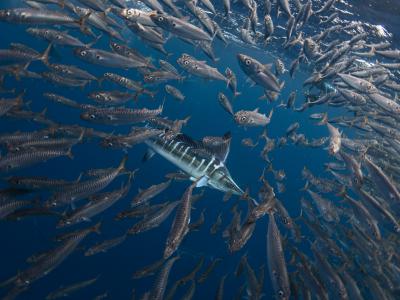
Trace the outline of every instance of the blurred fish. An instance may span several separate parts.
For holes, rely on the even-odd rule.
[[[56,299],[66,297],[75,292],[93,284],[97,281],[98,277],[95,277],[95,278],[79,282],[66,287],[63,287],[58,290],[55,291],[48,294],[45,299],[49,300],[52,299]]]

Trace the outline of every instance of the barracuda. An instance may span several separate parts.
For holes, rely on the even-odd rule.
[[[192,182],[202,177],[196,186],[208,186],[224,192],[230,192],[237,195],[243,195],[243,191],[234,181],[225,165],[225,162],[229,152],[230,136],[226,135],[220,140],[226,139],[220,145],[216,146],[216,142],[211,145],[207,145],[211,141],[204,139],[200,142],[193,140],[186,135],[180,134],[170,140],[164,132],[154,138],[147,140],[146,143],[150,148],[191,176]]]

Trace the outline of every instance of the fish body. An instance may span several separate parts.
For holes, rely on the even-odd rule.
[[[267,252],[268,268],[270,275],[276,298],[279,299],[284,299],[288,300],[290,297],[290,289],[289,278],[286,266],[281,236],[278,227],[277,227],[273,213],[269,213],[269,221],[267,237]]]
[[[180,37],[185,38],[191,40],[201,40],[212,41],[212,37],[200,28],[184,20],[171,16],[164,14],[154,13],[150,15],[151,20],[159,27]]]
[[[268,125],[271,121],[273,111],[272,109],[270,113],[268,116],[259,112],[257,107],[257,109],[250,111],[243,110],[237,111],[234,115],[234,119],[237,124],[247,127],[248,126],[252,127],[255,126],[264,126]]]
[[[87,62],[105,67],[118,68],[127,69],[134,68],[147,67],[147,64],[119,54],[99,49],[77,48],[74,50],[74,54],[79,58]]]
[[[205,180],[199,183],[202,185],[206,185],[224,192],[231,192],[237,195],[241,195],[244,193],[233,180],[228,170],[225,165],[225,162],[229,152],[229,138],[225,137],[226,145],[222,145],[212,149],[208,148],[201,142],[193,140],[189,137],[180,133],[170,140],[164,132],[158,136],[147,141],[146,144],[154,151],[175,165],[180,169],[191,176],[191,180],[195,180],[203,177]]]
[[[59,25],[71,23],[76,23],[77,20],[66,14],[48,9],[44,10],[39,10],[31,8],[16,8],[12,9],[0,10],[0,21],[3,21],[20,24],[43,25]]]
[[[108,108],[90,108],[81,114],[81,119],[91,122],[95,123],[113,125],[131,124],[143,122],[153,118],[162,113],[163,107],[161,106],[158,108],[153,110],[145,108],[139,109],[133,109],[121,107],[115,108],[114,107]]]

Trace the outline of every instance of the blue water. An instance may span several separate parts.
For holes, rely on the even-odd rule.
[[[131,279],[133,272],[161,258],[174,213],[166,221],[156,229],[134,236],[129,236],[124,243],[106,253],[88,257],[83,256],[84,250],[80,248],[51,273],[33,284],[17,299],[44,299],[48,293],[60,286],[101,275],[97,283],[72,295],[70,299],[90,299],[106,291],[111,299],[130,299],[131,289],[135,289],[137,297],[150,290],[154,281],[154,276],[136,280]],[[248,148],[241,145],[241,139],[250,137],[255,141],[264,128],[243,128],[236,125],[232,119],[220,106],[216,95],[221,91],[233,98],[223,82],[207,81],[192,77],[181,83],[171,82],[187,96],[184,102],[178,102],[165,95],[162,83],[156,88],[159,92],[153,101],[144,97],[129,106],[155,108],[167,97],[162,115],[172,119],[192,118],[182,132],[196,139],[212,135],[221,135],[230,130],[233,137],[227,166],[232,176],[241,188],[249,188],[254,198],[260,186],[258,179],[267,163],[259,156],[264,142],[254,148]],[[204,197],[195,204],[191,218],[194,223],[205,208],[205,222],[198,231],[188,234],[180,247],[181,258],[174,266],[169,279],[169,286],[191,270],[203,254],[206,259],[202,272],[214,258],[221,257],[223,261],[204,283],[197,285],[195,299],[212,299],[222,275],[229,274],[225,282],[224,299],[233,299],[245,277],[236,278],[233,273],[241,256],[247,251],[250,263],[257,272],[259,266],[266,264],[266,238],[268,217],[258,221],[253,236],[241,251],[230,255],[221,231],[211,236],[208,231],[219,213],[223,213],[222,230],[230,223],[232,216],[230,209],[237,199],[233,196],[228,203],[222,202],[223,193],[206,187]],[[260,108],[260,112],[267,113],[281,101],[285,102],[291,91],[297,90],[296,107],[303,103],[302,83],[309,75],[306,69],[299,70],[293,80],[287,72],[280,78],[287,83],[278,101],[272,103],[258,99],[263,94],[260,87],[251,87],[236,60],[236,53],[245,53],[265,63],[272,63],[276,57],[280,57],[288,67],[296,52],[283,52],[272,45],[263,49],[250,48],[237,41],[231,41],[226,47],[219,40],[214,45],[215,54],[221,59],[214,65],[222,72],[228,65],[238,77],[238,90],[243,94],[232,101],[234,110]],[[17,222],[0,222],[0,282],[27,268],[26,258],[33,254],[54,247],[53,237],[61,232],[84,227],[90,223],[81,224],[63,230],[55,229],[58,220],[52,216],[26,218]],[[137,145],[128,151],[127,169],[139,168],[128,196],[92,220],[92,224],[102,220],[101,236],[91,235],[80,245],[87,248],[99,241],[120,236],[138,220],[132,218],[117,222],[112,219],[120,211],[129,208],[130,202],[139,189],[164,181],[164,174],[177,171],[175,166],[158,156],[145,163],[140,162],[146,150],[146,145]],[[79,110],[50,102],[41,95],[46,92],[56,93],[82,103],[91,103],[87,96],[90,91],[98,88],[97,82],[93,82],[82,90],[55,86],[43,80],[25,79],[19,81],[6,77],[5,85],[18,91],[27,90],[24,99],[30,102],[29,109],[39,112],[47,107],[47,117],[61,124],[77,124],[94,128],[105,132],[128,133],[129,126],[116,127],[90,124],[79,119]],[[299,190],[305,185],[300,173],[304,165],[315,174],[324,173],[323,163],[328,161],[328,155],[326,150],[293,145],[290,141],[286,146],[274,150],[269,155],[275,169],[286,171],[285,192],[277,195],[293,217],[300,215],[300,198],[306,195]],[[58,158],[42,164],[16,172],[11,175],[40,175],[73,180],[84,170],[116,166],[125,154],[121,151],[100,148],[97,138],[73,147],[74,159]],[[340,109],[323,106],[312,108],[302,113],[276,108],[272,120],[267,129],[268,137],[276,139],[284,135],[288,126],[296,121],[300,123],[299,133],[304,133],[308,139],[329,135],[325,126],[317,127],[309,117],[312,113],[328,111],[331,117],[341,113]],[[7,48],[11,42],[20,42],[40,51],[47,47],[46,42],[34,38],[25,32],[26,26],[0,23],[0,48]],[[108,70],[140,81],[141,77],[136,71],[113,70],[84,63],[74,57],[71,48],[55,47],[51,61],[76,65],[99,77]],[[395,44],[400,31],[398,21],[382,7],[380,14],[360,15],[343,15],[343,18],[381,25],[394,35]],[[174,63],[181,53],[187,53],[212,64],[200,50],[186,44],[175,38],[170,38],[165,49],[172,54],[167,60]],[[0,133],[27,130],[34,130],[43,128],[33,122],[8,118],[0,120]],[[170,188],[151,201],[153,203],[179,199],[189,182],[173,182]],[[129,44],[155,60],[166,57],[145,46],[131,34],[127,34]],[[272,299],[272,289],[266,268],[266,275],[263,290],[266,299]],[[111,190],[118,188],[125,179],[122,175],[106,189]],[[20,6],[19,1],[1,1],[1,8]],[[104,36],[94,47],[108,49],[108,37]],[[40,72],[46,70],[40,62],[34,62],[29,70]],[[178,288],[174,299],[180,299],[191,284]],[[304,31],[317,32],[315,20],[311,19]],[[87,43],[91,40],[76,31],[69,31]],[[355,7],[345,7],[353,10],[365,1],[347,1]],[[275,180],[269,172],[266,179],[276,188]],[[104,83],[101,89],[116,88],[111,83]],[[238,13],[243,10],[238,4],[233,4],[233,10]],[[246,212],[246,202],[241,200],[239,207]],[[282,17],[275,25],[284,24],[287,18]],[[289,233],[280,226],[283,236]],[[284,35],[284,31],[276,29],[278,35]],[[392,1],[387,7],[399,1]]]

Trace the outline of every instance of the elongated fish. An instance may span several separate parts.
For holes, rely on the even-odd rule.
[[[164,259],[168,259],[178,248],[186,234],[189,232],[189,227],[190,219],[192,204],[192,190],[196,187],[197,179],[187,188],[181,198],[179,206],[177,207],[177,211],[172,225],[166,242],[166,246],[164,252]],[[201,178],[197,180],[202,180]]]
[[[125,171],[125,164],[128,158],[125,156],[118,167],[109,169],[99,176],[82,182],[78,182],[61,189],[54,194],[48,202],[48,206],[49,205],[55,206],[63,204],[70,204],[81,199],[88,197],[97,192],[103,189],[109,185],[119,174]]]
[[[169,139],[167,133],[163,133],[145,142],[151,148],[151,152],[156,152],[185,172],[191,176],[191,180],[195,180],[203,177],[203,180],[197,183],[198,186],[208,186],[224,192],[231,192],[232,194],[241,195],[244,193],[234,181],[225,165],[226,159],[229,153],[230,140],[230,136],[226,135],[224,139],[224,143],[210,149],[209,144],[199,141],[195,141],[183,134],[178,134]]]
[[[272,211],[269,215],[269,221],[267,237],[267,249],[268,267],[270,275],[275,293],[276,299],[284,299],[288,300],[290,297],[290,287],[289,280],[284,254],[281,236],[274,217]]]
[[[149,299],[156,300],[160,300],[164,298],[164,295],[165,291],[168,281],[169,274],[174,263],[180,258],[179,256],[175,256],[175,257],[169,259],[164,265],[157,276],[156,280],[149,296]]]

